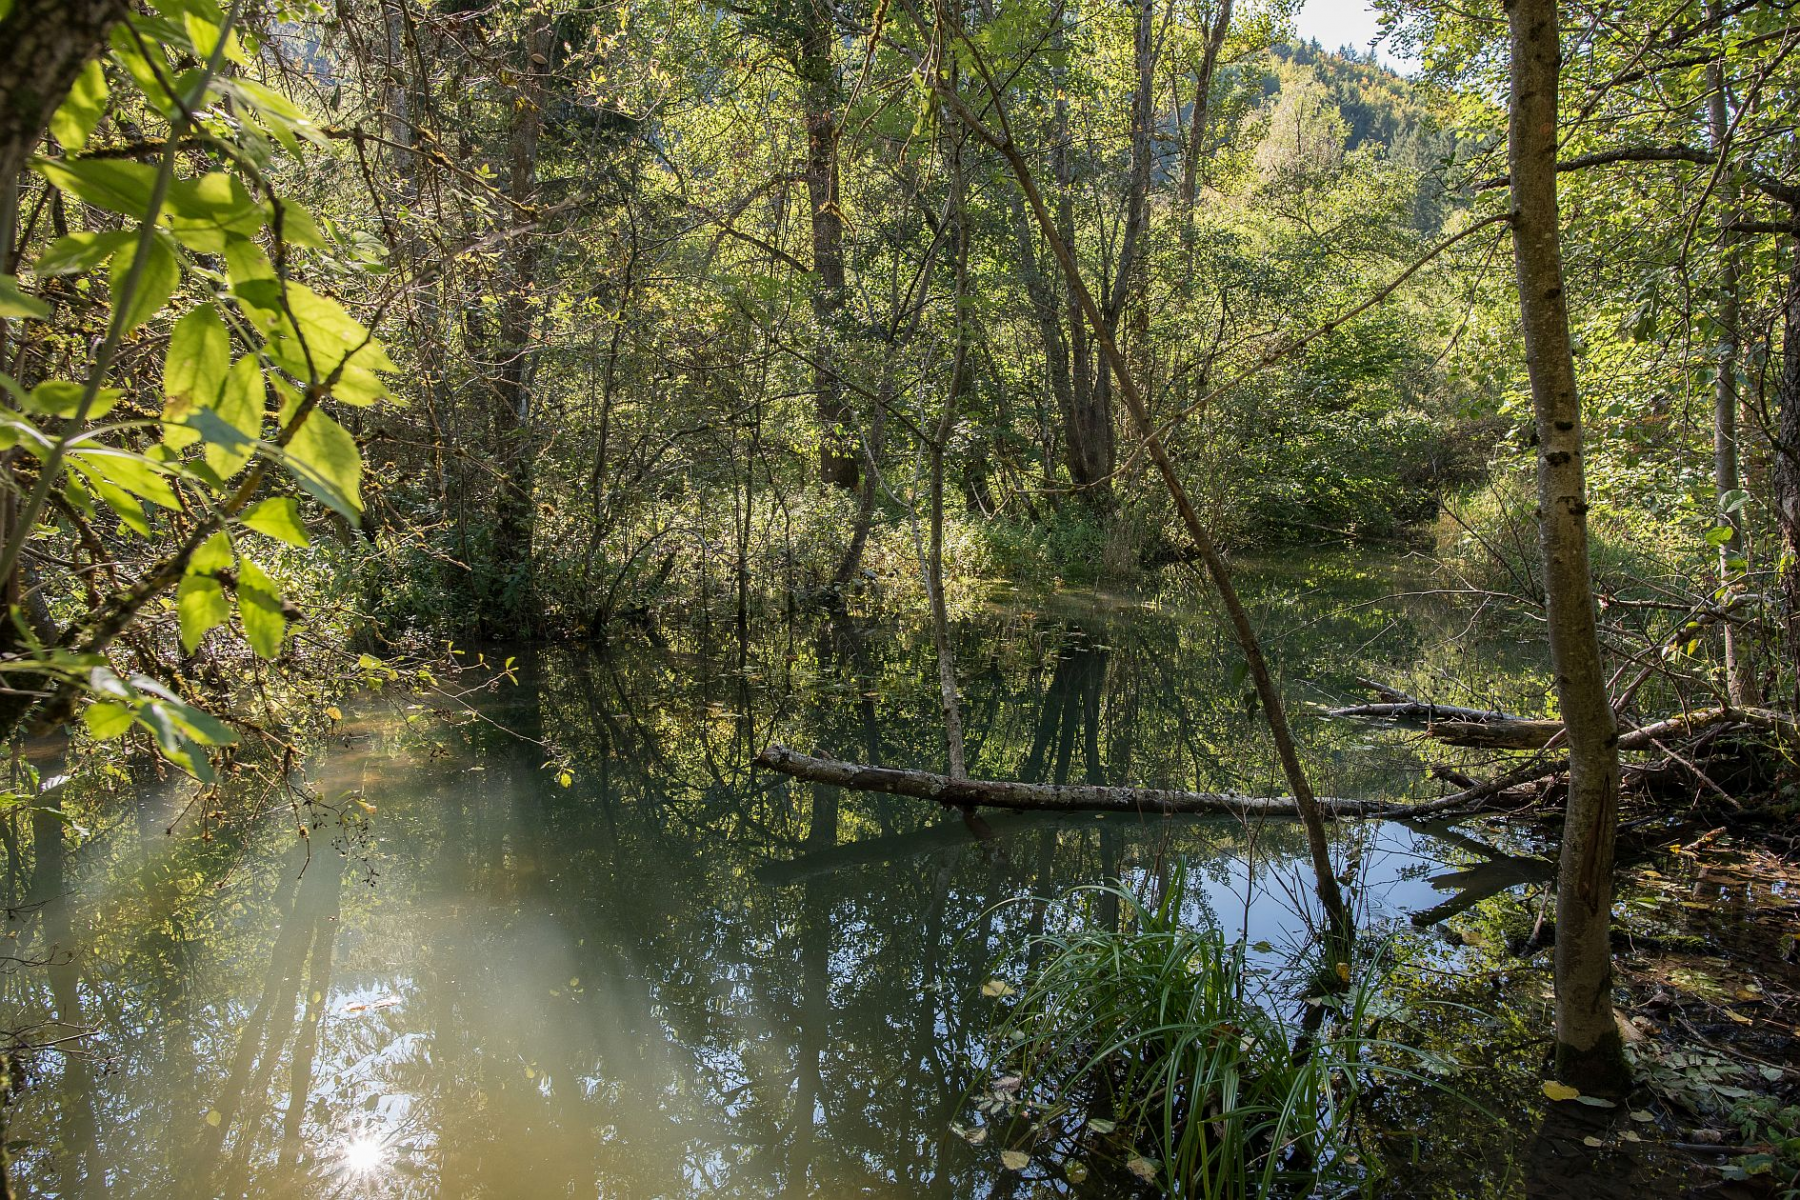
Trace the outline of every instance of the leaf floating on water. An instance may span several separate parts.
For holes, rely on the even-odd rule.
[[[1336,973],[1340,982],[1349,983],[1351,976],[1351,971],[1348,963],[1340,961],[1336,965]]]
[[[1000,998],[1013,994],[1015,990],[1012,986],[999,979],[991,979],[982,985],[982,995],[991,998]]]
[[[1001,1152],[1001,1160],[1003,1165],[1007,1170],[1016,1171],[1023,1171],[1029,1166],[1030,1156],[1023,1151],[1009,1149]]]
[[[1080,1184],[1088,1178],[1089,1170],[1084,1163],[1077,1161],[1071,1161],[1064,1164],[1063,1169],[1063,1174],[1068,1181],[1075,1184]]]
[[[1126,1169],[1132,1174],[1142,1180],[1148,1182],[1154,1181],[1158,1173],[1156,1164],[1152,1161],[1139,1155],[1134,1155],[1126,1162]]]
[[[1591,1107],[1611,1109],[1618,1107],[1614,1101],[1592,1096],[1579,1095],[1574,1098],[1580,1103]]]
[[[979,1146],[986,1141],[989,1129],[985,1126],[978,1126],[970,1128],[953,1123],[951,1129],[971,1145]]]
[[[1629,1114],[1630,1118],[1634,1121],[1645,1123],[1653,1122],[1655,1118],[1653,1114],[1646,1110],[1632,1110]]]
[[[1641,1142],[1642,1138],[1636,1131],[1628,1129],[1620,1134],[1621,1139],[1628,1142],[1637,1143]]]
[[[1106,1135],[1114,1132],[1117,1126],[1115,1121],[1099,1118],[1090,1118],[1086,1123],[1088,1129],[1099,1135]]]
[[[1542,1092],[1549,1099],[1555,1101],[1563,1101],[1577,1099],[1581,1096],[1579,1089],[1554,1081],[1545,1081],[1542,1086]]]
[[[1599,1148],[1605,1145],[1601,1138],[1591,1135],[1583,1137],[1583,1144],[1591,1148]]]
[[[214,1109],[208,1111],[205,1116],[205,1121],[208,1126],[216,1128],[220,1126],[222,1122],[222,1115],[218,1110]]]
[[[1007,1075],[996,1079],[992,1085],[992,1090],[997,1093],[1010,1093],[1017,1092],[1022,1084],[1022,1078],[1017,1075]]]

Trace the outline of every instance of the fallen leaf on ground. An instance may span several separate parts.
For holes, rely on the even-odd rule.
[[[1579,1089],[1554,1081],[1545,1081],[1542,1086],[1542,1092],[1548,1098],[1554,1101],[1563,1101],[1577,1099],[1581,1094]]]

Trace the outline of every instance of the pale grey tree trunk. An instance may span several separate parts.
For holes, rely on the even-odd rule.
[[[1508,0],[1512,68],[1509,137],[1515,255],[1522,320],[1538,442],[1539,529],[1552,664],[1569,746],[1569,787],[1558,874],[1555,974],[1556,1071],[1564,1081],[1588,1093],[1618,1093],[1630,1083],[1613,1011],[1610,930],[1613,861],[1620,776],[1616,725],[1606,689],[1590,570],[1581,421],[1562,269],[1556,175],[1560,49],[1556,0]]]

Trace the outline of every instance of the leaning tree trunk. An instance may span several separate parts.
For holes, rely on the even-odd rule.
[[[1556,167],[1560,55],[1556,0],[1509,0],[1511,87],[1509,134],[1515,256],[1523,327],[1538,440],[1539,523],[1551,654],[1561,712],[1567,728],[1570,782],[1559,867],[1555,969],[1556,1071],[1563,1080],[1588,1092],[1617,1093],[1630,1084],[1613,1010],[1610,932],[1613,858],[1620,776],[1616,725],[1608,698],[1598,639],[1588,551],[1582,434],[1560,251]]]

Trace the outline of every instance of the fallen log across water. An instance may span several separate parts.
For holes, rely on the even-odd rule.
[[[806,755],[773,743],[756,758],[755,765],[807,781],[934,801],[950,807],[984,807],[1040,811],[1185,814],[1208,813],[1264,817],[1297,817],[1298,809],[1290,796],[1260,797],[1234,792],[1196,792],[1141,787],[1034,783],[957,778],[924,771],[879,766]],[[1320,797],[1317,802],[1324,815],[1335,818],[1410,817],[1468,807],[1503,798],[1507,781],[1497,781],[1432,801],[1412,804]]]

